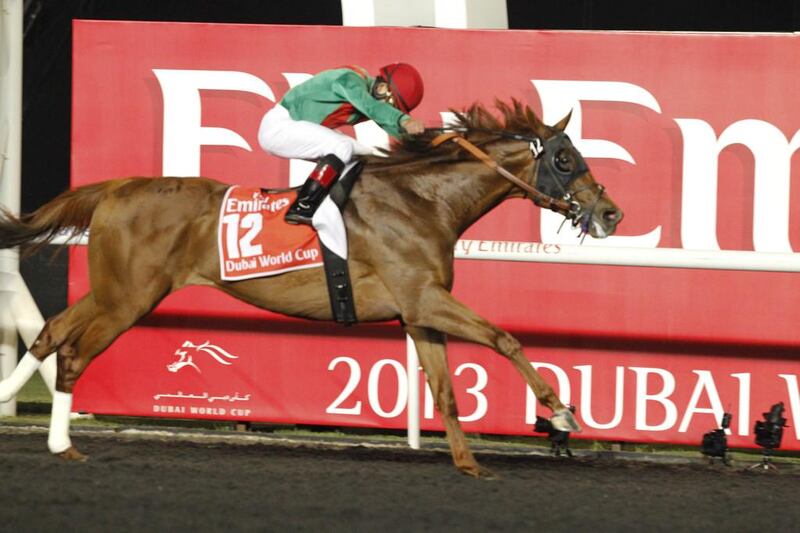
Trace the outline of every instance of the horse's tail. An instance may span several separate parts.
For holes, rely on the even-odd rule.
[[[0,206],[0,249],[9,248],[27,243],[33,243],[26,253],[31,253],[54,240],[59,234],[75,238],[89,228],[95,209],[108,192],[119,185],[111,181],[85,186],[65,192],[32,213],[17,217]]]

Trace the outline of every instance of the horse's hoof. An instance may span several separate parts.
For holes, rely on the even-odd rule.
[[[477,478],[488,480],[500,478],[494,472],[477,464],[468,466],[460,467],[459,470],[463,473],[472,477]]]
[[[555,412],[550,421],[554,429],[565,432],[581,432],[582,429],[571,411],[567,407]]]
[[[60,458],[68,461],[85,462],[88,460],[88,456],[85,455],[80,452],[74,447],[71,447],[66,450],[55,455]]]

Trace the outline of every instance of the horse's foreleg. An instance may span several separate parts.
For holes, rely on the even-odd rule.
[[[413,308],[414,312],[402,314],[404,322],[409,325],[428,327],[459,338],[487,346],[509,359],[531,388],[541,404],[551,409],[555,414],[552,420],[557,429],[568,431],[579,431],[580,427],[570,412],[559,399],[552,388],[533,367],[524,355],[521,344],[510,334],[488,322],[456,299],[447,291],[441,287],[433,288],[428,287],[420,293],[418,302]]]
[[[477,477],[491,477],[491,472],[481,467],[474,458],[458,419],[458,414],[446,357],[446,337],[437,331],[425,328],[406,327],[406,331],[413,339],[418,353],[419,359],[425,373],[433,395],[436,407],[442,417],[455,466],[464,473]]]

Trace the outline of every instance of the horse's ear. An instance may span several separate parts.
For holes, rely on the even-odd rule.
[[[552,127],[556,130],[560,132],[563,132],[566,128],[570,120],[572,114],[572,110],[570,110],[570,112],[560,121],[555,125]]]

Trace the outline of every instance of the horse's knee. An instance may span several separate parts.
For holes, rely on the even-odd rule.
[[[496,342],[498,352],[504,356],[510,358],[522,353],[522,345],[518,340],[508,333],[500,331]]]
[[[42,361],[49,355],[58,349],[59,342],[54,332],[54,323],[52,319],[46,322],[44,327],[29,350],[38,360]]]
[[[457,419],[458,415],[458,409],[452,389],[445,387],[441,387],[435,394],[435,404],[437,409],[442,416]]]
[[[453,398],[448,398],[437,402],[438,407],[441,416],[450,418],[454,419],[458,419],[459,414],[457,406]]]
[[[403,310],[400,318],[402,323],[404,327],[409,328],[419,328],[425,326],[417,309],[413,308],[409,310]]]

